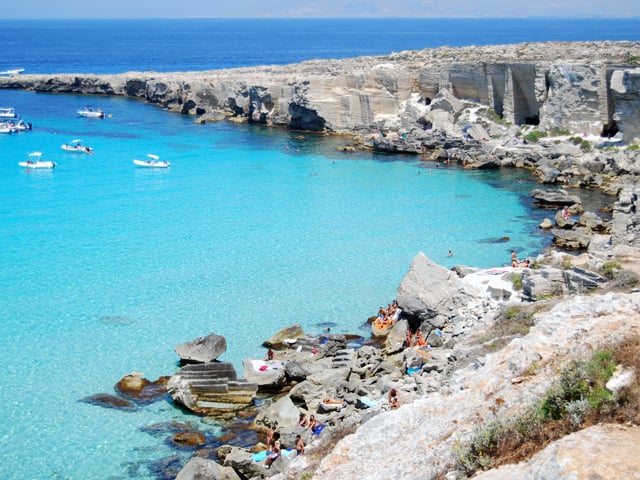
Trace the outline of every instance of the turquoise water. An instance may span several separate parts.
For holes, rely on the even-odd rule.
[[[31,479],[154,478],[148,463],[175,454],[163,440],[140,431],[141,427],[171,419],[188,420],[215,436],[216,430],[163,401],[129,412],[105,409],[77,401],[98,392],[111,392],[120,377],[139,370],[150,380],[177,370],[175,345],[214,332],[226,337],[229,349],[221,358],[239,366],[243,358],[265,355],[260,343],[280,328],[296,323],[315,334],[326,324],[335,324],[334,331],[367,334],[362,322],[390,300],[419,250],[443,265],[463,264],[487,267],[508,263],[511,248],[523,256],[536,254],[549,240],[536,232],[543,213],[529,209],[528,193],[534,185],[525,172],[481,172],[439,167],[415,157],[336,152],[335,147],[344,141],[276,130],[220,124],[195,125],[190,119],[129,100],[0,91],[0,106],[12,106],[35,126],[32,132],[0,137],[0,311],[1,321],[0,356],[4,373],[0,386],[1,448],[0,478]],[[54,170],[29,172],[16,165],[35,149],[59,164]],[[170,169],[155,171],[133,167],[132,160],[153,152],[172,162]],[[74,115],[86,102],[102,107],[112,117],[94,121]],[[77,137],[95,149],[93,156],[64,152],[59,146]],[[490,241],[508,235],[507,244]],[[186,460],[190,452],[177,453]]]

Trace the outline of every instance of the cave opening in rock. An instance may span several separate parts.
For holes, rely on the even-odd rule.
[[[619,131],[617,125],[615,121],[612,121],[612,122],[606,125],[604,125],[601,134],[602,137],[606,137],[609,138],[615,136],[618,132]]]

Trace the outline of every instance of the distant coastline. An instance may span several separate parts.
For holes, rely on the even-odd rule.
[[[395,52],[442,47],[479,46],[554,41],[640,41],[640,19],[584,19],[546,18],[521,19],[453,18],[293,19],[209,19],[97,20],[0,20],[0,45],[4,53],[0,63],[0,70],[26,68],[26,73],[51,74],[78,72],[101,74],[115,74],[130,71],[151,71],[162,72],[191,71],[271,65],[286,65],[314,59],[340,59],[372,55],[388,55]],[[69,51],[68,35],[74,38],[73,51]],[[19,49],[13,47],[16,37],[21,39]],[[46,43],[40,40],[46,31]],[[293,34],[296,42],[289,41]]]

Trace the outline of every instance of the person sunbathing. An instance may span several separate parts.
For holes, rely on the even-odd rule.
[[[307,427],[309,426],[309,422],[307,418],[305,413],[300,413],[298,424],[298,425],[303,427]]]
[[[399,407],[398,391],[394,388],[392,388],[389,392],[388,396],[389,406],[391,409],[395,409]]]
[[[315,416],[316,415],[311,415],[309,421],[309,428],[314,434],[318,434],[324,429],[324,425],[317,420]]]

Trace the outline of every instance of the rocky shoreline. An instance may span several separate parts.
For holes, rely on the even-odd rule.
[[[336,61],[312,61],[293,66],[166,74],[135,72],[119,75],[25,75],[0,79],[0,88],[22,88],[34,91],[129,96],[193,116],[200,123],[223,119],[351,136],[350,147],[420,155],[425,161],[456,162],[467,168],[526,168],[536,172],[543,187],[531,196],[555,214],[540,226],[551,229],[555,247],[532,260],[532,268],[510,267],[482,270],[461,266],[448,270],[418,253],[398,289],[397,301],[402,313],[380,345],[334,332],[312,338],[295,326],[264,342],[276,352],[272,360],[247,359],[244,379],[237,378],[234,368],[216,359],[226,348],[226,340],[212,334],[176,348],[185,365],[175,374],[150,382],[137,373],[125,376],[116,388],[118,395],[97,395],[84,401],[124,409],[171,396],[172,401],[200,415],[227,419],[232,438],[224,445],[191,428],[168,426],[173,443],[193,450],[193,458],[186,466],[171,461],[161,475],[167,478],[330,478],[334,480],[360,478],[466,478],[456,466],[458,451],[486,421],[519,411],[543,395],[565,363],[627,336],[640,335],[640,295],[634,290],[640,271],[640,220],[637,215],[640,138],[638,42],[580,42],[438,49]],[[590,430],[575,436],[570,464],[551,450],[514,470],[484,472],[480,478],[524,477],[534,471],[544,471],[547,478],[568,478],[577,473],[599,475],[598,467],[574,445],[610,445],[607,478],[623,478],[627,472],[640,470],[634,455],[625,451],[624,442],[632,446],[639,433],[636,423]],[[255,456],[268,429],[279,431],[282,447],[296,449],[296,434],[308,445],[303,455],[282,455],[267,469]],[[578,192],[591,187],[616,196],[609,220],[583,209]],[[326,427],[319,436],[297,423],[300,412],[316,415]],[[423,349],[404,345],[407,329],[420,330],[427,344]],[[527,320],[516,329],[503,329],[509,310]],[[399,391],[399,408],[390,408],[389,391]]]
[[[209,439],[192,426],[172,426],[165,431],[179,448],[194,451],[188,464],[173,463],[159,474],[159,478],[226,478],[230,479],[259,478],[291,479],[304,478],[466,478],[455,466],[459,448],[483,422],[521,410],[548,389],[562,365],[599,345],[627,335],[640,335],[640,296],[633,288],[637,283],[621,275],[608,279],[603,273],[606,262],[621,261],[638,272],[640,250],[611,244],[611,235],[596,234],[588,250],[575,257],[551,250],[533,260],[532,266],[479,269],[461,266],[446,270],[419,252],[398,288],[397,302],[402,312],[381,342],[332,332],[313,337],[294,325],[277,333],[263,344],[274,356],[245,360],[244,396],[228,395],[228,385],[238,382],[232,366],[216,359],[226,351],[226,339],[212,334],[175,347],[184,366],[173,375],[152,383],[135,374],[126,376],[117,386],[118,395],[139,403],[141,399],[163,399],[168,391],[175,403],[228,426],[227,443]],[[265,435],[269,430],[278,431],[284,454],[265,468]],[[600,444],[617,435],[624,439],[637,437],[639,426],[628,425],[598,432],[590,441]],[[314,415],[326,427],[319,435],[299,424],[299,414]],[[500,330],[511,308],[528,320],[512,329]],[[406,330],[421,331],[427,344],[406,346]],[[618,457],[618,452],[609,452],[616,460],[619,473],[634,466],[634,456]],[[211,372],[210,378],[198,377],[195,382],[184,382],[185,373],[195,369]],[[389,391],[399,391],[399,408],[390,408]],[[298,434],[306,445],[304,455],[294,453]],[[586,461],[575,468],[585,472],[592,463]],[[416,458],[406,454],[416,448],[424,453]],[[383,442],[385,455],[378,455]],[[556,468],[557,458],[548,469]]]

